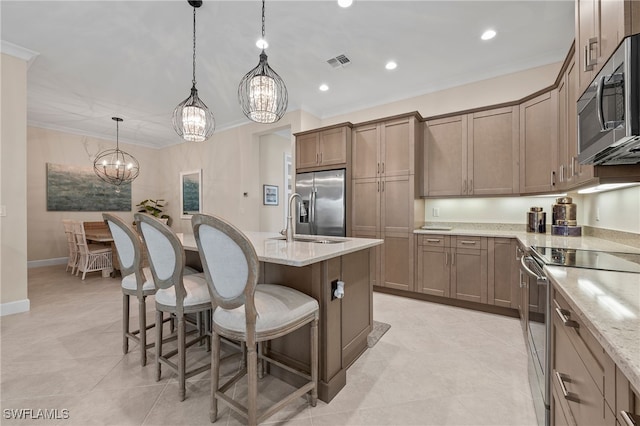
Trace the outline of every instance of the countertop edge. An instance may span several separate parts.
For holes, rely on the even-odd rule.
[[[629,359],[627,354],[623,353],[618,345],[613,344],[607,337],[605,333],[594,323],[589,314],[585,313],[578,302],[574,298],[571,292],[567,290],[561,281],[555,277],[552,271],[545,267],[545,271],[552,282],[553,286],[563,297],[593,335],[598,342],[612,359],[634,388],[640,390],[640,370],[636,367],[632,365],[633,360]],[[560,269],[567,269],[560,267],[554,267]]]

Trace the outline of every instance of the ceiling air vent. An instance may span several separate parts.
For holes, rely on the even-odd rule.
[[[345,67],[351,63],[350,59],[343,54],[342,54],[328,60],[327,59],[327,63],[331,65],[333,68],[344,67]]]

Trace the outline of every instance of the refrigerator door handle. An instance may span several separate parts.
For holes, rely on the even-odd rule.
[[[313,188],[311,189],[309,214],[310,214],[309,220],[311,233],[312,235],[316,233],[314,227],[315,229],[315,216],[316,210],[315,206],[316,198],[316,190],[317,189]]]

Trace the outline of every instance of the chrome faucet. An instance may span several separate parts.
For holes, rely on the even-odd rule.
[[[296,197],[302,201],[301,195],[297,193],[294,193],[290,195],[288,202],[289,209],[287,219],[287,226],[285,230],[281,231],[282,234],[285,235],[287,242],[291,242],[295,239],[293,237],[294,235],[294,229],[293,210],[294,210],[292,205],[293,201]],[[300,213],[302,216],[306,216],[306,210],[302,204]]]

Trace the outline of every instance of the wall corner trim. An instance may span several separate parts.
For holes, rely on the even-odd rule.
[[[28,299],[21,300],[0,304],[0,316],[10,315],[24,312],[28,312],[30,309],[30,300]]]

